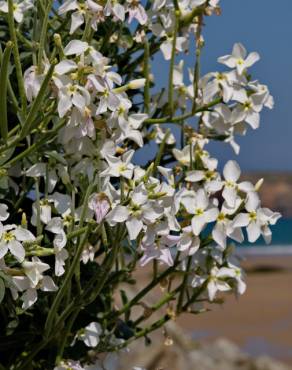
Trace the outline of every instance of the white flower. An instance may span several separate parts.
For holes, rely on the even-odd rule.
[[[138,235],[143,228],[143,225],[153,223],[163,214],[163,208],[158,205],[160,204],[151,203],[148,199],[148,193],[145,188],[144,184],[139,184],[134,190],[131,194],[130,199],[131,199],[130,203],[127,207],[119,205],[112,210],[107,216],[107,221],[111,224],[113,224],[126,221],[126,225],[128,232],[130,240],[134,240]]]
[[[46,199],[41,199],[39,203],[40,203],[40,221],[45,224],[47,224],[51,219],[51,215],[52,211],[50,202]],[[37,204],[35,201],[32,205],[32,214],[31,221],[32,225],[36,226],[37,224]]]
[[[47,264],[42,262],[38,257],[32,257],[32,261],[24,261],[22,264],[23,269],[25,274],[29,279],[31,283],[32,287],[36,287],[38,285],[39,281],[43,279],[43,274],[41,274],[49,269],[50,269],[50,265]]]
[[[143,145],[143,137],[141,131],[139,129],[143,122],[147,117],[147,114],[138,113],[137,114],[133,114],[128,117],[128,120],[124,119],[120,120],[119,126],[120,130],[118,130],[115,139],[117,143],[123,142],[127,138],[134,141],[138,146],[142,147]]]
[[[185,254],[190,256],[196,253],[198,250],[200,246],[200,238],[197,236],[193,234],[191,226],[187,226],[182,229],[182,233],[179,240],[177,244],[177,249],[182,252],[184,256]]]
[[[263,107],[266,98],[266,94],[252,94],[249,98],[245,91],[243,95],[242,93],[236,100],[240,102],[234,109],[233,114],[233,119],[234,123],[244,121],[248,123],[253,129],[258,129],[260,122],[260,114],[259,114]]]
[[[224,73],[214,72],[216,73],[211,73],[204,77],[210,76],[214,78],[209,82],[207,84],[205,88],[204,94],[213,97],[220,91],[222,90],[223,100],[226,103],[231,100],[232,96],[233,96],[234,90],[232,82],[233,82],[231,76],[233,75],[230,73]]]
[[[85,264],[86,264],[90,261],[92,262],[94,259],[95,253],[95,249],[92,245],[88,244],[86,244],[82,252],[81,257],[81,261]]]
[[[79,56],[83,55],[83,57],[86,52],[88,54],[86,60],[86,61],[91,62],[100,63],[105,60],[107,60],[107,59],[103,57],[101,53],[91,46],[86,42],[79,40],[71,40],[66,46],[64,49],[64,55],[66,56],[70,56],[74,55]]]
[[[16,276],[12,277],[15,288],[12,288],[12,294],[15,300],[17,297],[19,292],[24,292],[21,297],[22,301],[23,301],[22,308],[25,310],[31,307],[37,300],[38,296],[37,289],[39,289],[45,292],[56,291],[57,287],[54,282],[50,276],[46,276],[40,275],[42,276],[38,276],[39,280],[37,285],[35,286],[29,278],[25,276]],[[34,262],[39,263],[38,260]]]
[[[0,204],[0,222],[3,221],[7,220],[9,216],[9,213],[7,212],[8,208],[9,207],[5,204]]]
[[[240,243],[242,242],[244,238],[242,232],[240,228],[234,228],[233,223],[230,216],[234,215],[242,202],[240,198],[237,198],[234,208],[229,207],[226,202],[222,206],[221,210],[217,218],[216,223],[212,231],[212,237],[215,242],[224,250],[226,246],[227,237],[228,237]]]
[[[122,155],[121,157],[107,156],[105,158],[108,164],[108,167],[103,171],[100,174],[101,177],[109,176],[112,177],[119,177],[121,176],[130,179],[132,178],[134,166],[131,162],[131,160],[134,154],[134,150],[130,150]]]
[[[241,171],[239,166],[236,161],[230,160],[224,165],[223,173],[225,181],[222,181],[218,179],[211,181],[208,188],[212,191],[217,191],[221,190],[224,185],[224,188],[222,194],[223,197],[227,203],[228,206],[232,208],[235,207],[236,202],[238,195],[238,191],[241,191],[247,193],[254,190],[254,186],[249,182],[245,181],[240,183],[237,183],[240,177]]]
[[[30,9],[33,8],[33,0],[14,0],[13,3],[13,15],[15,20],[19,23],[21,23],[23,21],[24,15],[25,12]],[[0,1],[0,12],[8,13],[8,2],[6,1]]]
[[[172,49],[173,45],[173,37],[167,37],[166,41],[163,42],[160,47],[161,50],[165,60],[170,60],[171,58]],[[188,40],[187,38],[182,36],[178,36],[176,39],[175,51],[178,52],[182,52],[188,49]]]
[[[37,73],[37,67],[35,66],[30,66],[24,73],[24,84],[27,100],[30,102],[32,102],[34,98],[38,95],[41,85],[46,75]]]
[[[204,182],[204,186],[207,192],[215,192],[212,188],[212,184],[214,180],[220,180],[220,175],[216,171],[206,169],[208,170],[196,170],[188,171],[185,180],[189,182],[199,182],[203,181]],[[218,189],[214,190],[217,191],[217,190]]]
[[[79,361],[67,360],[65,361],[61,361],[59,365],[54,368],[54,370],[85,370],[83,366],[82,367]],[[97,368],[96,370],[102,370]]]
[[[160,125],[156,124],[157,125],[153,125],[154,132],[155,136],[155,141],[158,145],[159,144],[163,141],[164,141],[166,133],[165,130],[162,129]],[[167,145],[171,145],[175,144],[176,140],[173,134],[171,132],[166,139],[166,143]]]
[[[141,246],[142,252],[143,250],[143,255],[140,261],[141,266],[144,266],[154,259],[168,266],[173,266],[174,263],[170,248],[176,245],[179,239],[179,236],[168,235],[164,235],[160,238],[158,238],[155,242],[150,244],[146,244],[142,242]]]
[[[269,210],[265,208],[260,208],[260,200],[258,194],[255,192],[250,192],[247,196],[245,207],[248,213],[240,213],[234,218],[233,223],[233,228],[243,227],[247,227],[248,240],[252,243],[256,241],[262,234],[266,240],[266,242],[270,242],[271,238],[271,234],[268,226],[269,224],[274,225],[281,216],[278,212],[274,213]]]
[[[124,21],[125,19],[125,9],[123,5],[118,2],[114,0],[107,0],[104,10],[104,12],[105,16],[109,16],[114,15],[113,20],[117,20]]]
[[[51,192],[53,191],[58,181],[59,177],[57,174],[58,171],[60,176],[66,169],[63,165],[59,164],[52,166],[50,164],[42,163],[44,162],[40,162],[33,165],[27,170],[26,171],[26,176],[33,177],[42,177],[46,178],[46,181],[48,185],[48,191]]]
[[[31,232],[21,227],[14,225],[7,225],[3,226],[0,222],[0,259],[4,257],[9,251],[19,262],[23,262],[25,255],[25,250],[21,242],[28,241],[35,241],[35,236]]]
[[[64,267],[65,265],[65,261],[68,257],[69,255],[67,251],[64,247],[65,247],[67,242],[67,238],[66,234],[64,230],[63,220],[59,217],[55,217],[50,220],[45,228],[48,232],[49,231],[56,235],[55,236],[53,242],[55,253],[55,275],[57,276],[61,276],[63,275],[65,271]]]
[[[100,340],[100,335],[102,334],[102,330],[101,325],[97,322],[92,322],[87,326],[85,327],[81,334],[78,335],[78,339],[82,339],[86,346],[91,347],[93,348],[97,346]]]
[[[187,212],[194,215],[192,219],[192,230],[194,235],[198,236],[201,232],[207,223],[215,221],[217,217],[219,212],[216,207],[209,206],[209,200],[206,192],[201,187],[197,192],[194,197],[186,197],[183,199],[181,201],[185,208],[186,208]]]
[[[259,83],[258,81],[253,81],[248,84],[248,86],[255,92],[252,94],[254,97],[258,97],[264,106],[270,109],[272,109],[274,106],[274,100],[272,94],[271,96],[267,86]]]
[[[127,0],[127,3],[126,10],[129,14],[129,18],[128,21],[130,24],[135,17],[141,25],[147,24],[146,23],[148,19],[147,14],[144,8],[140,3],[139,1],[135,0]]]
[[[192,146],[192,150],[190,145],[186,145],[182,150],[176,149],[178,148],[173,149],[173,154],[176,160],[180,162],[182,164],[189,167],[190,163],[191,154],[194,159],[194,153],[193,148]]]
[[[60,118],[64,117],[69,110],[74,106],[82,113],[83,113],[86,107],[90,104],[91,100],[89,92],[83,87],[79,85],[76,85],[68,81],[64,86],[59,89],[58,96],[58,112]]]
[[[218,62],[226,65],[231,68],[236,68],[238,73],[241,75],[247,68],[251,66],[259,60],[260,58],[259,54],[255,52],[250,53],[248,56],[246,50],[242,44],[238,43],[236,43],[233,48],[232,55],[228,55],[218,58]]]
[[[106,194],[104,193],[95,193],[90,196],[88,205],[90,209],[94,211],[95,213],[96,221],[98,224],[101,223],[109,211],[110,209],[110,203],[108,198]]]
[[[84,22],[84,20],[86,13],[87,9],[86,4],[80,4],[75,0],[68,0],[60,6],[58,10],[58,12],[60,15],[64,14],[69,11],[74,10],[75,10],[71,15],[71,21],[70,34],[74,33]]]
[[[76,56],[83,54],[89,47],[88,43],[80,40],[71,40],[66,46],[64,49],[64,52],[65,56],[78,55]]]
[[[235,275],[233,279],[237,282],[236,283],[237,293],[241,295],[245,293],[246,289],[246,284],[243,279],[244,279],[245,275],[243,271],[240,267],[229,262],[228,263],[228,267],[234,270]]]
[[[68,213],[71,209],[71,205],[72,201],[70,196],[66,194],[63,194],[58,192],[54,192],[54,193],[48,196],[48,201],[50,201],[54,203],[54,206],[59,214],[63,216],[67,215]]]
[[[224,280],[235,277],[235,273],[233,269],[229,268],[223,267],[219,269],[218,267],[213,267],[210,272],[210,275],[199,276],[195,276],[192,282],[192,287],[196,288],[201,286],[207,280],[207,289],[209,300],[213,301],[216,295],[217,291],[224,291],[222,292],[228,291],[232,289],[230,285]]]

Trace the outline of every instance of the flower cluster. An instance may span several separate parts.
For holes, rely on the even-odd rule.
[[[24,331],[29,334],[21,349],[13,348],[13,361],[7,357],[4,368],[24,368],[38,360],[45,368],[66,369],[114,369],[118,360],[117,353],[134,339],[147,334],[182,312],[200,313],[203,304],[217,303],[221,292],[229,291],[241,295],[245,290],[244,274],[236,257],[234,243],[243,243],[246,235],[249,242],[254,242],[262,236],[268,244],[271,240],[271,228],[281,215],[263,207],[258,194],[262,180],[255,184],[240,180],[241,171],[236,161],[228,161],[220,174],[217,160],[206,150],[210,140],[223,140],[240,152],[234,136],[245,134],[248,127],[259,128],[261,109],[273,107],[273,100],[267,87],[252,79],[247,69],[260,59],[256,52],[248,54],[242,44],[235,44],[231,55],[221,57],[217,61],[231,69],[226,72],[213,72],[201,77],[199,65],[204,43],[202,33],[204,17],[220,13],[219,0],[189,0],[185,1],[155,0],[145,7],[137,0],[99,2],[70,0],[34,9],[31,1],[10,1],[0,1],[0,10],[8,20],[11,39],[18,37],[26,51],[14,50],[20,102],[14,97],[14,85],[7,81],[10,103],[7,130],[1,128],[0,154],[1,178],[0,227],[0,298],[4,303],[4,325],[11,340]],[[155,78],[151,70],[151,56],[157,52],[162,53],[169,68],[169,86],[154,93]],[[135,269],[150,269],[154,268],[151,280],[134,298],[123,287],[134,283]],[[193,70],[189,70],[189,86],[184,83],[185,72],[183,54],[189,47],[189,38],[196,36],[196,62]],[[144,300],[150,290],[167,282],[167,291],[156,306],[148,307]],[[162,319],[147,328],[139,326],[161,307],[167,310]],[[41,34],[24,27],[38,18]],[[144,307],[144,312],[137,318],[132,312],[132,306]],[[177,131],[163,124],[179,126],[181,139],[179,144]],[[2,59],[9,63],[9,47],[8,43]],[[21,26],[25,30],[28,41],[19,36]],[[26,68],[22,78],[20,60],[25,60]],[[183,277],[174,288],[172,282],[174,276]],[[146,165],[137,160],[137,154],[144,157]],[[149,155],[145,154],[147,147],[154,148]],[[136,30],[130,23],[136,18]],[[176,64],[176,54],[182,58]],[[104,359],[100,353],[108,353]]]

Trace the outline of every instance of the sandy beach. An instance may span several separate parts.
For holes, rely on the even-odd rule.
[[[227,338],[236,343],[244,350],[254,356],[266,354],[283,361],[292,364],[292,257],[287,256],[283,257],[278,256],[268,257],[249,257],[244,264],[247,271],[247,280],[248,288],[245,294],[238,300],[233,296],[228,297],[223,305],[217,306],[212,306],[212,312],[195,316],[186,314],[178,319],[178,323],[190,333],[193,338],[205,342],[209,342],[219,337]]]

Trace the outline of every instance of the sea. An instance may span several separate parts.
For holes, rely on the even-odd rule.
[[[237,249],[240,254],[249,255],[281,255],[285,256],[292,255],[292,218],[281,218],[277,223],[277,224],[271,227],[272,233],[272,240],[271,244],[267,245],[264,241],[262,237],[258,239],[256,243],[250,244],[252,243],[245,242],[241,245],[237,246]]]

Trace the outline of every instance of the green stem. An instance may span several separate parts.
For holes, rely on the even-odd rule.
[[[202,15],[205,9],[206,5],[201,5],[203,6],[196,7],[190,12],[182,17],[180,19],[180,25],[179,23],[180,28],[183,28],[189,26],[193,21],[196,16]]]
[[[188,275],[191,266],[192,258],[190,255],[188,258],[186,269],[186,273],[185,273],[181,287],[179,296],[177,306],[177,312],[180,314],[183,303],[185,290],[187,286],[188,279],[189,273]]]
[[[18,85],[19,93],[21,101],[22,112],[21,113],[23,121],[26,114],[27,104],[27,103],[24,85],[24,81],[23,77],[21,64],[17,39],[13,13],[13,0],[8,0],[8,18],[9,30],[12,42],[13,42],[13,50],[16,73]]]
[[[74,258],[66,275],[62,285],[53,303],[48,315],[45,325],[45,337],[49,336],[51,332],[55,317],[60,303],[67,290],[69,284],[73,276],[76,271],[77,267],[80,262],[81,253],[86,242],[89,234],[90,228],[91,227],[87,226],[87,230],[83,236],[79,241],[76,253],[75,252]],[[90,195],[91,195],[95,185],[94,181],[88,188],[83,201],[83,206],[80,218],[79,227],[82,228],[85,220],[86,215],[88,208],[88,200]]]
[[[9,161],[5,163],[6,166],[10,166],[16,163],[20,160],[26,157],[37,149],[41,146],[48,142],[48,140],[49,140],[54,137],[59,130],[65,125],[66,121],[62,120],[54,129],[47,132],[43,137],[43,138],[38,141],[29,147],[18,155],[14,157]],[[19,138],[15,142],[20,142]]]
[[[222,98],[216,98],[216,99],[209,103],[204,105],[201,107],[195,110],[195,112],[189,112],[179,116],[173,117],[170,116],[158,118],[150,118],[145,120],[144,123],[148,125],[157,124],[178,123],[193,116],[198,113],[202,112],[207,111],[214,106],[222,102]]]
[[[179,291],[180,290],[180,286],[173,291],[173,292],[165,294],[165,296],[158,302],[150,307],[151,314],[158,310],[166,304],[172,300],[173,300],[176,295]],[[145,315],[141,315],[138,319],[137,318],[133,324],[134,327],[136,327],[142,322],[149,317],[146,316],[145,318]]]
[[[200,70],[200,63],[201,49],[199,48],[197,48],[196,53],[196,61],[194,70],[194,74],[193,79],[194,77],[193,84],[193,89],[194,97],[192,107],[192,112],[194,115],[196,111],[197,101],[196,101],[198,97],[199,89]]]
[[[88,226],[86,232],[81,239],[78,246],[71,265],[55,298],[49,312],[44,328],[44,339],[48,338],[51,334],[52,330],[52,326],[53,326],[59,305],[65,294],[69,283],[73,277],[76,267],[80,260],[81,253],[89,235],[90,227]]]
[[[83,31],[82,41],[88,41],[90,36],[91,24],[91,18],[88,14],[86,17],[86,23],[84,33]]]
[[[17,37],[19,38],[20,42],[26,46],[29,50],[33,50],[35,47],[35,45],[30,42],[27,38],[23,36],[19,30],[16,30]]]
[[[42,73],[42,61],[44,54],[45,47],[47,38],[47,34],[49,17],[50,12],[52,7],[53,1],[54,0],[49,0],[44,16],[43,21],[40,38],[38,56],[38,69],[39,73]]]
[[[61,344],[59,344],[58,349],[58,353],[56,357],[56,361],[55,364],[57,365],[61,362],[66,344],[68,335],[69,335],[73,325],[79,313],[79,310],[76,310],[72,315],[70,319],[66,324],[64,332],[62,333]]]
[[[167,323],[171,318],[171,316],[167,315],[165,315],[165,316],[155,322],[150,326],[144,329],[139,331],[132,337],[121,344],[115,347],[109,349],[109,351],[115,351],[120,350],[126,347],[131,343],[136,340],[142,337],[144,337],[154,331],[158,329]]]
[[[37,213],[36,217],[37,227],[37,236],[40,236],[42,233],[42,227],[40,215],[41,215],[40,200],[39,182],[39,179],[37,178],[35,178],[35,184],[36,202],[36,207]]]
[[[121,315],[126,312],[135,305],[149,292],[162,280],[164,279],[170,274],[174,272],[174,268],[176,264],[175,265],[167,269],[154,279],[143,289],[130,301],[126,304],[125,304],[123,308],[114,314],[114,316],[111,312],[111,316],[113,316],[117,317]]]
[[[159,147],[159,150],[156,156],[154,163],[153,170],[153,172],[154,174],[157,168],[160,163],[162,156],[163,155],[167,140],[168,140],[169,136],[171,133],[170,129],[167,129],[167,130],[161,143]]]

